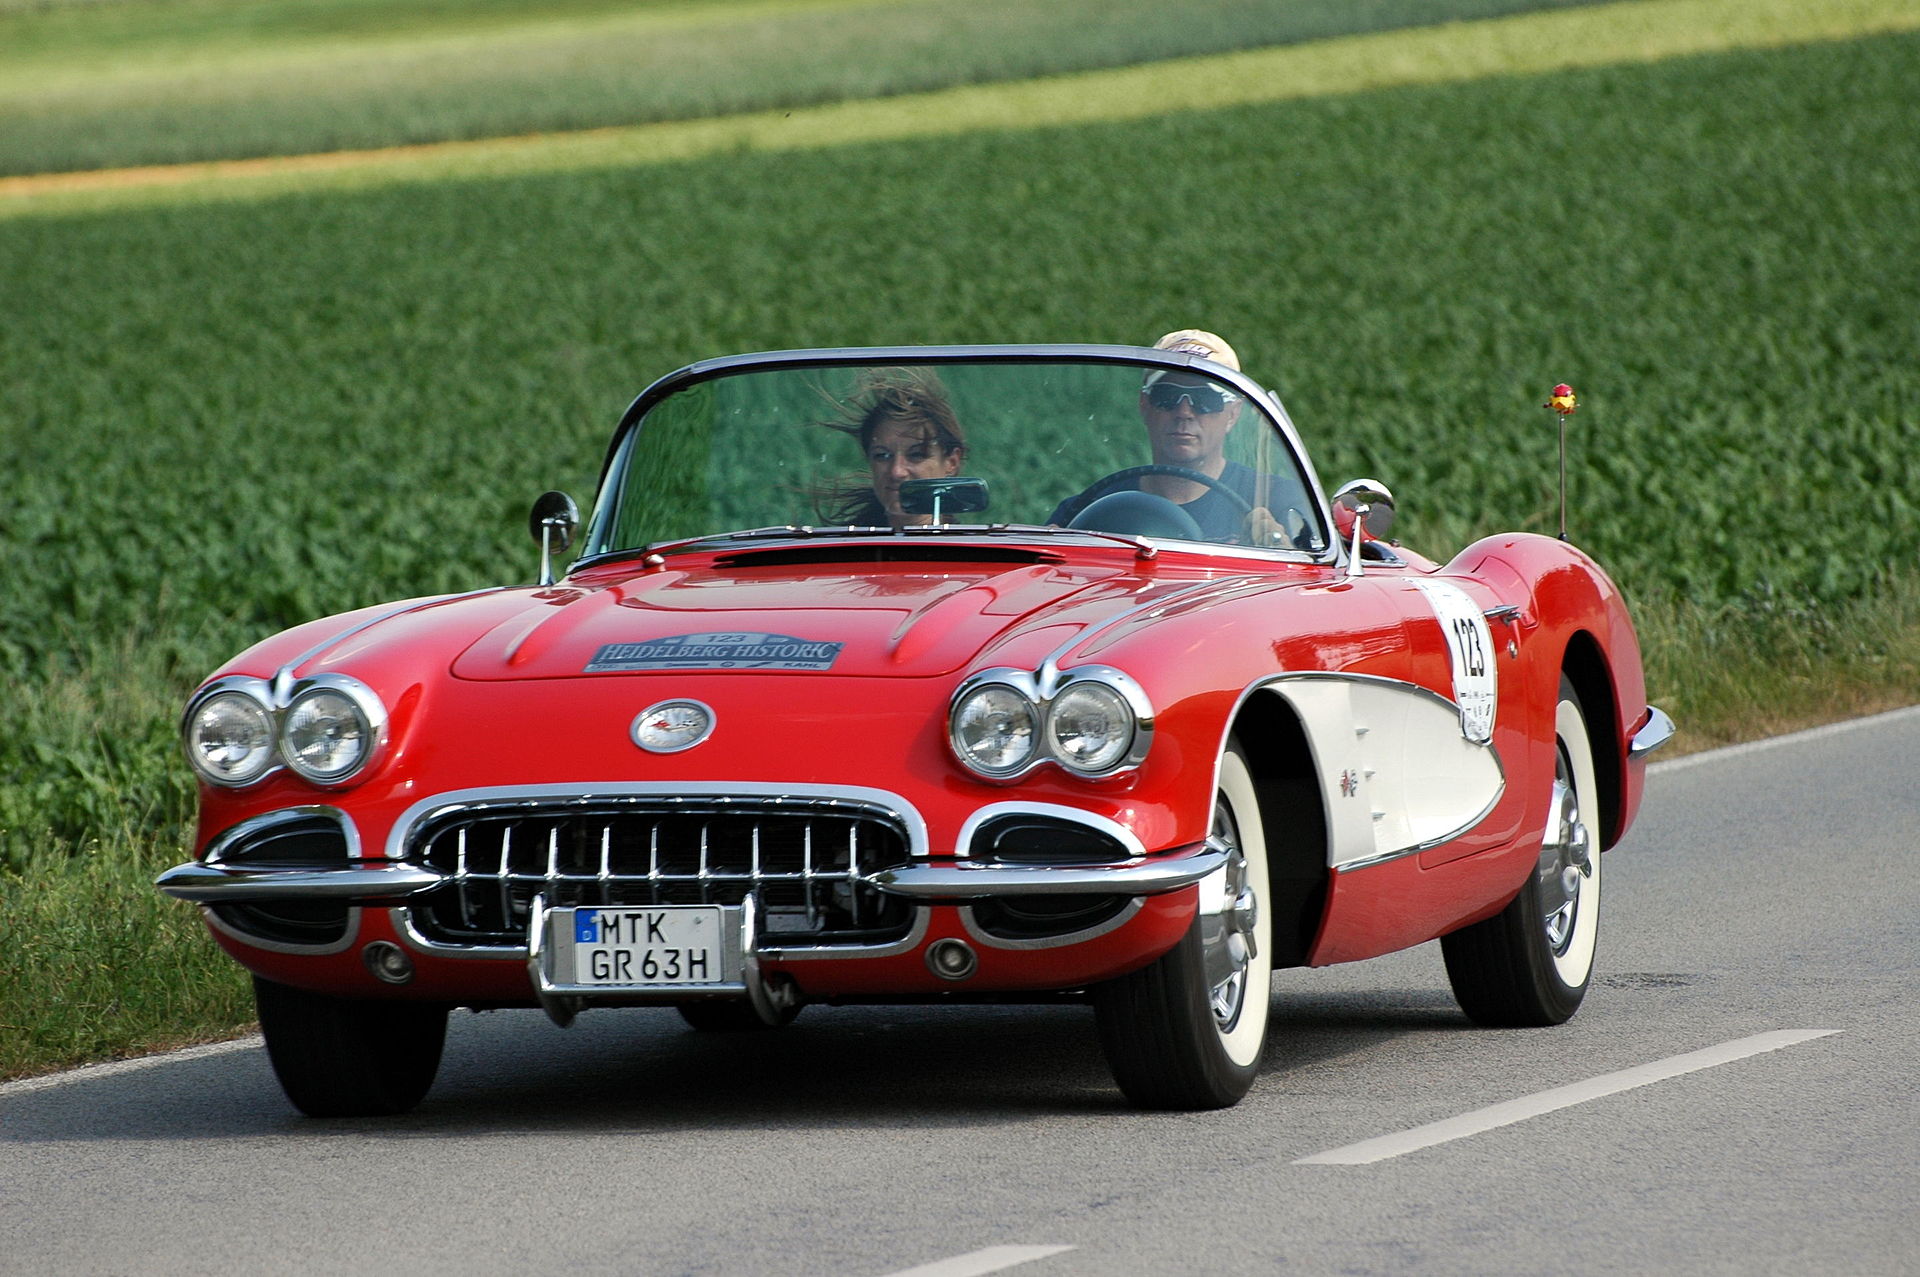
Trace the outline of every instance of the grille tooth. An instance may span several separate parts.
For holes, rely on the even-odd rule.
[[[413,908],[415,924],[427,939],[453,944],[516,945],[523,943],[532,897],[543,892],[554,905],[737,904],[753,891],[761,904],[772,943],[866,945],[899,938],[912,923],[912,905],[871,886],[872,876],[907,860],[908,841],[900,818],[880,806],[835,799],[639,797],[476,802],[429,815],[410,834],[407,859],[447,871],[450,882]]]

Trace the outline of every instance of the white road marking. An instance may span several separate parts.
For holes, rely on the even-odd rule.
[[[969,1277],[996,1272],[1035,1260],[1074,1249],[1066,1245],[1048,1245],[1034,1246],[1005,1245],[990,1247],[891,1274],[887,1277]]]
[[[0,1083],[0,1096],[9,1097],[48,1089],[69,1083],[115,1076],[172,1063],[259,1048],[264,1044],[257,1033],[245,1037],[146,1056],[83,1066],[66,1071],[8,1082]]]
[[[1546,1113],[1649,1084],[1841,1032],[1838,1029],[1772,1031],[1634,1067],[1485,1108],[1390,1135],[1365,1140],[1296,1160],[1295,1165],[1321,1164],[1350,1165],[1368,1164],[1523,1121]]]

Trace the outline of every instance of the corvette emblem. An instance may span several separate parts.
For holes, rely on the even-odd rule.
[[[1349,769],[1342,771],[1340,785],[1342,795],[1349,798],[1356,795],[1358,787],[1358,778],[1353,770]]]
[[[643,749],[657,753],[669,753],[683,751],[704,741],[714,728],[714,714],[710,707],[693,700],[673,700],[659,703],[645,710],[633,721],[630,731],[634,743]]]

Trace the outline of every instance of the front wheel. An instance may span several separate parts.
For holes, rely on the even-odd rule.
[[[1563,1023],[1576,1012],[1591,982],[1601,901],[1601,856],[1593,845],[1587,820],[1597,809],[1598,789],[1584,718],[1572,685],[1563,677],[1556,709],[1556,764],[1546,828],[1536,868],[1514,900],[1498,915],[1441,938],[1448,976],[1459,1005],[1474,1022],[1493,1027],[1535,1027]]]
[[[299,1110],[311,1117],[389,1116],[409,1111],[423,1098],[435,1078],[442,1053],[448,1014],[446,1006],[411,1002],[343,999],[283,985],[257,977],[253,978],[257,1010],[271,1065],[286,1095]]]
[[[1128,1100],[1142,1108],[1182,1110],[1218,1109],[1234,1104],[1251,1088],[1266,1041],[1271,999],[1271,949],[1262,915],[1270,901],[1264,833],[1250,772],[1237,746],[1230,745],[1222,757],[1209,843],[1230,852],[1226,866],[1200,884],[1200,909],[1189,931],[1173,949],[1142,970],[1103,984],[1093,991],[1097,1025],[1110,1070]]]

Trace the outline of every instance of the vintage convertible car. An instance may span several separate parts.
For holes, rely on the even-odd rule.
[[[1647,754],[1673,727],[1646,699],[1638,645],[1619,591],[1578,548],[1539,534],[1492,535],[1439,565],[1384,539],[1391,497],[1375,482],[1326,499],[1278,397],[1238,372],[1194,355],[1127,347],[1035,346],[795,351],[701,361],[653,383],[620,421],[571,570],[555,581],[551,564],[577,532],[572,501],[550,493],[534,507],[541,582],[370,608],[301,625],[242,652],[190,698],[182,730],[202,790],[196,857],[160,877],[162,891],[200,904],[215,939],[251,971],[271,1062],[293,1104],[310,1115],[397,1113],[418,1103],[436,1075],[449,1008],[541,1007],[562,1026],[587,1007],[674,1006],[698,1030],[783,1026],[808,1003],[1089,1000],[1118,1087],[1142,1107],[1219,1108],[1244,1095],[1264,1052],[1274,971],[1365,959],[1438,938],[1460,1006],[1482,1025],[1550,1025],[1574,1013],[1593,973],[1602,857],[1635,818]]]

